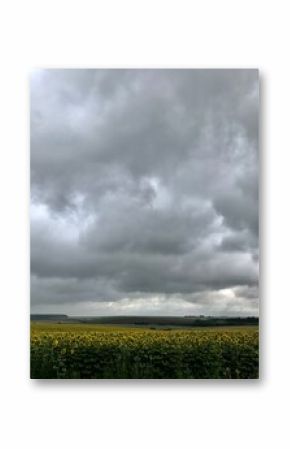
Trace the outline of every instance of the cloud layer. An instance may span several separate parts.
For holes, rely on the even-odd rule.
[[[74,314],[216,314],[245,315],[258,314],[258,72],[253,70],[47,70],[34,72],[31,79],[31,302],[33,312],[64,312]]]

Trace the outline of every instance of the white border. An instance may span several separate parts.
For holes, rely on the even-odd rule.
[[[193,446],[219,449],[272,446],[287,447],[288,433],[289,374],[288,323],[290,314],[288,286],[289,218],[289,86],[289,14],[286,1],[267,2],[239,1],[139,1],[135,0],[77,1],[60,0],[19,2],[11,0],[0,7],[0,40],[2,61],[0,90],[1,124],[1,260],[1,408],[2,412],[0,442],[2,447],[23,447],[48,449],[90,447],[146,448],[157,447],[173,448]],[[261,133],[261,230],[262,274],[261,278],[262,380],[253,382],[190,382],[136,382],[39,382],[29,380],[28,357],[29,272],[28,209],[29,188],[28,117],[28,74],[32,67],[259,67],[262,82]]]

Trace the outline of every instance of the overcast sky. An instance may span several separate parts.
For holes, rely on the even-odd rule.
[[[256,70],[80,70],[43,70],[32,72],[31,80],[31,311],[35,313],[65,313],[75,315],[116,315],[120,314],[171,315],[199,314],[258,315],[258,109],[259,95],[258,74]]]

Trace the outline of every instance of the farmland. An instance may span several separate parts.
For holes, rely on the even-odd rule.
[[[197,379],[239,379],[249,379],[258,378],[258,346],[259,342],[257,326],[243,326],[196,328],[188,329],[166,328],[162,329],[94,324],[73,324],[41,323],[33,322],[31,326],[31,378],[43,379],[163,379],[187,378]]]

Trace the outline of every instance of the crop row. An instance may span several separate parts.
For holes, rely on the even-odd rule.
[[[217,378],[258,378],[258,332],[226,332],[222,331],[212,332],[176,331],[172,332],[160,331],[151,331],[133,332],[70,332],[32,332],[31,339],[31,378],[105,378],[109,379],[126,378],[166,378],[196,378],[200,379]]]

